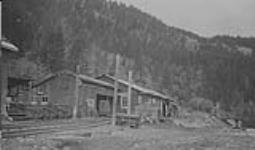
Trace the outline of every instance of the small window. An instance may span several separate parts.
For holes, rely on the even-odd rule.
[[[41,104],[43,105],[47,105],[48,103],[48,97],[44,96],[43,95]]]
[[[48,97],[44,96],[42,98],[42,102],[48,102]]]
[[[128,107],[128,101],[127,97],[121,97],[121,108],[123,109],[127,109]]]
[[[45,86],[41,86],[37,88],[37,95],[44,95],[46,90],[46,87]]]

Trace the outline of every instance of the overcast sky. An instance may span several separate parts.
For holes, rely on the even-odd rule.
[[[204,36],[213,36],[217,34],[242,35],[240,36],[255,36],[255,0],[115,0],[123,2],[127,4],[132,4],[142,10],[147,12],[160,19],[168,25],[178,27],[198,34]]]

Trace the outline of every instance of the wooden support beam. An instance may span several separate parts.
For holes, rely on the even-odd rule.
[[[3,60],[4,58],[1,58],[1,73],[0,71],[1,77],[1,116],[4,117],[8,118],[8,115],[6,109],[6,98],[8,91],[8,68],[7,63]],[[6,62],[7,61],[6,59],[5,59]]]
[[[2,57],[2,51],[0,48],[0,141],[2,138],[2,83],[3,79],[2,75],[3,71],[2,64],[3,66]],[[1,140],[0,142],[1,143]],[[1,144],[0,145],[1,147]]]
[[[120,59],[119,61],[120,57],[118,53],[116,56],[116,60],[115,73],[114,89],[114,96],[113,100],[112,113],[112,125],[115,126],[116,122],[116,108],[118,96],[118,86],[119,70],[119,63]]]
[[[163,111],[164,107],[163,109],[164,105],[162,98],[160,101],[160,109],[161,115],[160,113],[161,117],[165,117],[165,115]]]
[[[128,78],[129,83],[128,86],[128,112],[127,110],[129,116],[130,114],[131,116],[131,96],[132,92],[131,94],[132,88],[132,71],[129,71]]]
[[[170,103],[165,103],[165,117],[167,117],[168,113],[169,108],[168,110],[169,107],[168,104]]]
[[[77,65],[76,68],[75,84],[75,89],[74,93],[75,92],[74,94],[75,98],[75,102],[73,110],[73,117],[71,118],[76,119],[77,119],[77,116],[79,104],[79,89],[80,81],[78,76],[80,73],[80,65]]]

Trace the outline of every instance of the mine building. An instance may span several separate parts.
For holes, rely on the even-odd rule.
[[[78,77],[79,79],[79,90],[78,99],[79,97],[78,117],[88,117],[107,116],[111,115],[112,111],[112,103],[114,88],[112,84],[84,75],[78,75],[68,70],[64,70],[59,72],[50,74],[41,79],[33,84],[33,99],[31,100],[31,104],[52,105],[57,106],[68,112],[67,116],[70,117],[72,113],[75,103],[75,85],[76,83],[75,78]]]
[[[142,116],[149,116],[156,120],[160,119],[160,118],[169,116],[168,111],[171,106],[172,108],[172,105],[176,105],[176,103],[174,99],[170,97],[160,93],[154,90],[148,89],[132,83],[131,86],[131,114]],[[117,112],[120,113],[127,113],[128,111],[128,90],[129,82],[121,79],[118,79],[120,92],[119,92],[118,96],[117,105]],[[107,74],[104,74],[96,78],[103,81],[113,84],[116,78],[112,76]]]
[[[22,109],[24,108],[16,108],[17,104],[23,105],[24,104],[28,103],[31,98],[32,84],[33,80],[35,80],[36,74],[36,66],[35,64],[24,57],[19,53],[16,53],[20,50],[17,47],[4,38],[1,42],[1,48],[2,46],[1,53],[1,90],[2,110],[3,117],[4,116],[10,120],[13,120],[13,117],[18,116],[23,116],[23,112],[22,114],[21,111],[17,111],[15,110]]]
[[[8,41],[4,38],[2,38],[1,41],[0,62],[1,60],[0,64],[1,82],[1,116],[9,118],[8,117],[7,110],[6,112],[7,102],[8,88],[10,84],[9,84],[11,72],[9,71],[11,62],[12,61],[16,59],[17,59],[17,54],[16,54],[19,50],[15,45]],[[1,119],[2,121],[2,118]]]

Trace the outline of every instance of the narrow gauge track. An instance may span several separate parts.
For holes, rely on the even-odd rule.
[[[27,123],[23,122],[23,124],[20,124],[16,126],[15,125],[11,126],[8,127],[10,128],[3,128],[2,136],[3,138],[7,138],[24,137],[34,135],[43,134],[55,132],[60,132],[81,129],[86,129],[100,126],[109,124],[110,123],[109,119],[97,119],[93,120],[89,119],[91,120],[83,120],[71,121],[64,123],[54,123],[52,122],[51,124],[43,123],[43,125],[39,123],[35,124]]]
[[[2,126],[3,130],[7,131],[20,129],[24,128],[35,127],[47,126],[54,125],[58,125],[65,124],[63,125],[78,123],[82,123],[86,122],[86,123],[98,121],[107,121],[110,119],[106,118],[88,118],[84,119],[79,119],[75,120],[75,121],[70,119],[68,120],[53,120],[47,121],[49,120],[44,121],[42,120],[24,121],[18,121],[6,123],[2,123]]]

